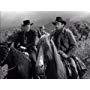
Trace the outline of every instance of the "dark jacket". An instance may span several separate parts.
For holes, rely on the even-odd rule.
[[[74,53],[75,49],[76,49],[77,45],[75,38],[73,34],[69,29],[64,28],[61,30],[55,30],[51,32],[51,35],[50,35],[54,42],[58,50],[62,50],[63,52],[69,55]]]
[[[21,31],[19,32],[15,35],[14,46],[16,48],[20,47],[18,46],[23,46],[27,47],[27,49],[31,48],[35,46],[36,36],[37,38],[37,32],[35,30],[31,30],[28,32]]]

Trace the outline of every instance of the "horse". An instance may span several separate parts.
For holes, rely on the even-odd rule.
[[[66,70],[61,59],[60,55],[58,53],[53,41],[50,39],[49,35],[43,35],[39,40],[38,44],[37,45],[37,52],[36,59],[37,57],[36,66],[37,72],[39,75],[42,74],[44,75],[46,79],[66,79],[67,77]]]
[[[0,66],[8,65],[6,78],[9,79],[31,79],[32,77],[32,69],[31,71],[32,66],[31,61],[28,56],[27,56],[13,47],[9,47],[5,45],[1,45],[3,46],[0,46],[0,52],[3,52],[1,53],[3,54],[0,53]]]

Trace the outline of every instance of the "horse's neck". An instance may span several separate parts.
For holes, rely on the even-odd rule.
[[[49,58],[47,59],[49,59],[47,64],[47,68],[46,72],[51,74],[53,75],[48,78],[52,77],[50,78],[56,78],[57,74],[56,76],[57,72],[57,64],[55,60],[54,53],[53,44],[52,46],[52,41],[49,41],[48,46],[49,44],[49,49],[47,53],[47,54]]]
[[[12,47],[9,49],[8,58],[13,61],[10,61],[16,63],[17,61],[18,60],[14,58],[17,58],[19,54],[20,54],[22,53],[13,47]]]
[[[57,68],[58,78],[67,78],[66,75],[66,73],[65,68],[61,59],[62,59],[58,53],[56,48],[53,42],[54,41],[51,41],[53,50],[53,54],[54,58]]]

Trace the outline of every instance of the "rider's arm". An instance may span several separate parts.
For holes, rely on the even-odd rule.
[[[62,55],[62,57],[66,58],[70,57],[61,50],[58,50],[58,54]]]
[[[69,47],[70,45],[68,52],[67,51],[68,56],[73,55],[77,47],[77,43],[75,38],[72,32],[70,30],[68,31],[69,43]]]

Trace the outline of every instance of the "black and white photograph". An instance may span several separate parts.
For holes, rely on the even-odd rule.
[[[88,0],[0,0],[0,90],[89,90],[90,70],[90,1]]]
[[[0,79],[90,79],[90,12],[82,11],[0,11]]]

